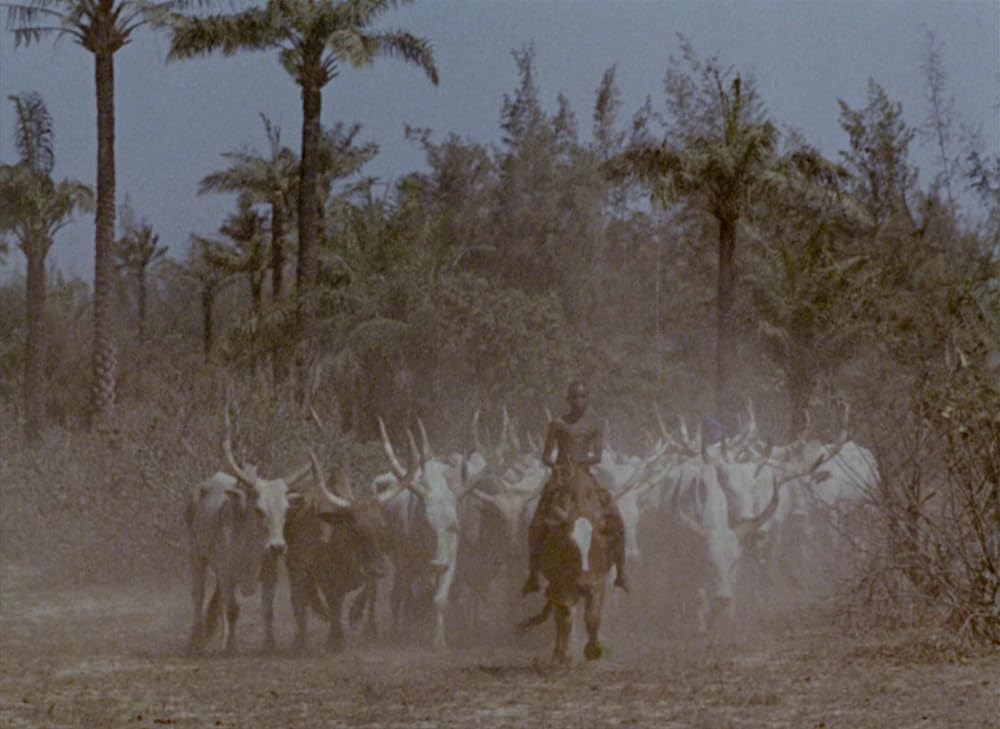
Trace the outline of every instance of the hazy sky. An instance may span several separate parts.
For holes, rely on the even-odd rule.
[[[449,131],[482,143],[496,140],[502,95],[516,90],[517,74],[511,51],[535,42],[536,78],[545,108],[552,113],[559,91],[569,98],[582,133],[589,134],[594,94],[604,70],[616,64],[626,121],[650,95],[656,108],[662,105],[662,84],[670,55],[679,55],[678,32],[689,37],[702,57],[718,54],[721,61],[755,78],[773,120],[802,130],[808,141],[833,157],[848,144],[839,124],[838,98],[857,108],[864,104],[868,78],[875,78],[903,108],[909,124],[921,124],[926,114],[921,60],[925,57],[927,28],[934,32],[943,50],[949,85],[962,120],[981,129],[992,153],[1000,148],[1000,0],[730,0],[424,0],[385,16],[384,28],[403,28],[432,42],[441,82],[435,89],[420,70],[387,58],[364,70],[347,69],[323,91],[323,123],[361,123],[361,141],[376,141],[382,153],[363,171],[389,181],[422,166],[422,153],[403,139],[404,124],[432,128],[439,142]],[[167,38],[143,28],[133,43],[116,54],[117,184],[119,204],[128,195],[139,217],[151,223],[175,256],[184,253],[190,233],[213,234],[233,205],[232,197],[195,195],[199,178],[226,165],[219,155],[247,143],[265,152],[266,141],[259,115],[262,111],[281,127],[283,142],[298,152],[301,119],[298,89],[270,52],[165,64]],[[96,183],[96,133],[93,57],[68,39],[15,50],[11,32],[0,35],[0,161],[16,161],[12,140],[14,112],[7,95],[33,90],[41,93],[53,117],[56,134],[56,175]],[[93,278],[93,219],[65,228],[49,257],[66,273]],[[22,265],[20,252],[13,252],[5,266]]]

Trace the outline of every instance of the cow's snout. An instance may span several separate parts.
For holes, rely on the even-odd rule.
[[[282,556],[286,553],[287,546],[285,542],[281,541],[282,542],[272,542],[268,544],[268,551],[274,556]]]

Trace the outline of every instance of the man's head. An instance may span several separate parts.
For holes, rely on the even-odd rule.
[[[567,389],[566,398],[572,410],[576,412],[582,412],[586,407],[589,396],[586,385],[581,381],[577,380],[572,382]]]

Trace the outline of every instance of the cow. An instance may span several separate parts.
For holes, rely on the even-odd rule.
[[[434,623],[432,645],[441,648],[446,647],[445,616],[457,564],[459,536],[458,501],[462,494],[461,487],[452,485],[461,478],[453,464],[434,458],[426,449],[421,455],[421,461],[416,477],[409,478],[397,459],[383,421],[379,419],[380,432],[384,450],[392,467],[392,478],[406,486],[387,504],[387,518],[390,524],[388,550],[394,568],[390,605],[394,625],[400,627],[408,621],[412,607],[430,598]],[[384,487],[385,479],[380,477]]]
[[[416,452],[411,452],[409,467],[395,487],[380,493],[360,497],[354,496],[344,470],[336,469],[333,490],[328,486],[324,470],[314,453],[310,451],[315,486],[288,515],[285,530],[287,545],[286,561],[290,584],[290,596],[296,627],[295,650],[305,650],[307,643],[307,622],[310,605],[329,625],[327,650],[342,651],[344,639],[341,617],[343,600],[348,593],[368,586],[383,573],[382,564],[387,537],[384,508],[416,473]],[[370,611],[366,631],[370,636],[375,632],[374,611]]]
[[[653,547],[663,555],[669,593],[679,600],[681,613],[693,608],[698,631],[711,631],[723,618],[730,622],[737,610],[734,600],[739,568],[748,542],[776,512],[780,490],[779,483],[772,483],[769,501],[758,511],[743,516],[732,511],[719,478],[720,457],[702,444],[702,456],[684,460],[669,471],[661,496],[661,503],[654,535],[656,543]],[[692,597],[697,603],[691,606]]]
[[[549,523],[539,562],[540,571],[548,583],[542,612],[520,623],[522,630],[542,624],[553,614],[555,625],[555,640],[552,657],[554,663],[567,665],[572,661],[569,652],[573,621],[573,611],[580,599],[584,600],[584,623],[587,633],[584,655],[587,660],[597,660],[604,652],[599,637],[606,578],[611,566],[608,538],[603,529],[604,511],[595,481],[585,469],[569,467],[560,476],[560,486],[551,499],[543,516]]]
[[[496,446],[486,446],[480,435],[478,411],[474,414],[472,428],[475,449],[470,455],[459,458],[460,491],[463,495],[459,502],[460,540],[454,590],[456,609],[460,612],[464,627],[481,634],[481,609],[495,603],[497,590],[508,597],[515,597],[514,583],[527,562],[527,525],[530,518],[525,505],[539,492],[546,475],[538,454],[524,451],[505,408],[500,433]],[[486,629],[495,629],[502,621],[490,620]]]
[[[223,650],[226,655],[234,654],[236,644],[236,624],[239,613],[236,588],[245,596],[254,594],[258,580],[262,582],[262,606],[265,630],[264,649],[268,651],[274,648],[273,617],[272,607],[277,571],[264,566],[282,555],[286,549],[284,533],[286,514],[290,504],[300,498],[291,490],[309,473],[311,466],[307,464],[287,477],[269,480],[259,476],[254,465],[238,466],[232,454],[228,406],[225,415],[226,428],[223,449],[229,472],[220,471],[199,484],[192,491],[184,513],[189,535],[192,578],[191,594],[194,616],[188,650],[191,655],[201,655],[221,613]],[[215,575],[215,588],[208,605],[204,607],[205,583],[209,570]]]

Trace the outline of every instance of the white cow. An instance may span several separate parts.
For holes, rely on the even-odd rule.
[[[259,579],[263,589],[262,604],[265,628],[265,650],[274,649],[272,606],[277,577],[276,560],[286,549],[284,526],[289,503],[300,496],[291,489],[310,472],[311,464],[307,464],[289,477],[268,480],[260,477],[253,465],[238,466],[231,453],[228,410],[223,448],[229,472],[218,472],[194,488],[185,513],[191,550],[193,622],[188,652],[199,655],[213,632],[221,612],[224,653],[231,654],[235,651],[235,629],[239,611],[236,595],[237,586],[245,597],[254,594]],[[215,575],[216,585],[208,606],[204,608],[205,582],[209,570]]]
[[[390,598],[390,605],[395,625],[407,623],[410,609],[429,596],[433,605],[434,628],[432,642],[437,647],[446,647],[445,615],[457,563],[459,536],[458,502],[461,495],[460,488],[453,485],[459,476],[452,464],[431,457],[423,460],[416,477],[407,481],[405,489],[387,505],[386,517],[390,525],[388,552],[394,566],[393,586]],[[403,480],[405,473],[396,456],[381,418],[379,422],[384,449],[393,469],[393,478]]]

